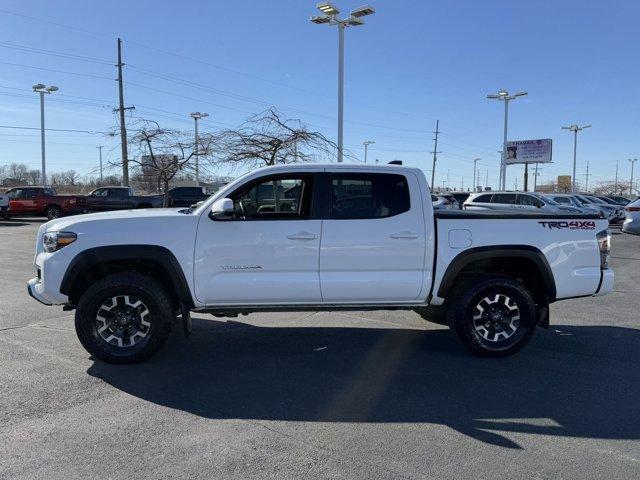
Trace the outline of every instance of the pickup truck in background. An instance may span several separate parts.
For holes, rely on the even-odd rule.
[[[199,202],[206,200],[209,196],[206,192],[205,187],[199,186],[195,186],[193,187],[174,187],[169,190],[169,207],[189,207]]]
[[[132,187],[116,186],[110,186],[97,189],[85,196],[85,212],[98,212],[129,209],[156,208],[163,206],[163,195],[149,195],[145,196],[135,195]]]
[[[132,363],[151,357],[165,342],[179,314],[186,332],[190,332],[190,311],[225,317],[259,311],[324,310],[414,310],[427,319],[448,325],[463,346],[476,355],[502,357],[517,352],[527,344],[537,326],[549,327],[549,304],[563,299],[608,294],[613,288],[614,273],[607,265],[610,242],[607,220],[594,216],[564,213],[469,211],[434,211],[426,178],[421,170],[396,165],[296,164],[258,169],[230,183],[195,209],[164,209],[93,214],[54,220],[39,227],[33,277],[28,283],[29,294],[42,303],[75,309],[75,329],[82,344],[95,358],[114,363]]]
[[[26,186],[22,187],[12,188],[5,193],[9,200],[9,206],[8,210],[5,214],[5,218],[12,216],[44,216],[51,220],[67,215],[81,213],[84,211],[84,196],[78,195],[58,195],[55,189],[51,187]]]

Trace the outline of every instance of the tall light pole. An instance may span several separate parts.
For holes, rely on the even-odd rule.
[[[103,181],[103,171],[102,154],[102,150],[103,146],[98,146],[96,147],[99,151],[99,155],[100,175],[100,185],[102,185]]]
[[[41,182],[42,186],[46,186],[46,172],[45,149],[45,125],[44,102],[44,95],[52,93],[60,89],[56,86],[48,86],[40,83],[32,86],[34,92],[40,93],[40,102],[41,124],[41,160],[42,164],[41,169]]]
[[[368,140],[363,142],[364,148],[364,162],[366,165],[367,161],[367,156],[368,146],[375,143],[375,141]]]
[[[315,7],[324,14],[319,16],[311,16],[310,21],[317,24],[322,24],[337,25],[339,38],[338,44],[338,158],[338,162],[343,162],[343,123],[344,77],[344,31],[346,27],[364,25],[365,21],[360,18],[375,13],[374,7],[366,5],[352,10],[347,18],[340,19],[338,16],[340,12],[331,2],[320,2]]]
[[[573,124],[574,125],[560,127],[563,129],[572,131],[574,134],[574,143],[573,162],[572,185],[572,193],[576,193],[576,163],[577,141],[577,136],[578,132],[584,129],[592,127],[590,125],[580,126]]]
[[[473,184],[472,187],[474,192],[476,192],[478,183],[479,183],[477,173],[476,174],[477,170],[476,164],[477,166],[477,161],[482,160],[479,158],[475,158],[474,160],[473,158],[474,166]]]
[[[617,195],[618,187],[618,174],[619,160],[616,160],[615,182],[614,185],[614,195]]]
[[[523,91],[511,95],[507,90],[501,90],[494,94],[487,94],[485,98],[503,101],[505,106],[504,115],[504,129],[500,174],[500,189],[505,190],[506,186],[506,150],[508,126],[508,109],[509,101],[516,99],[518,97],[527,95],[529,92]]]
[[[200,186],[199,179],[199,151],[198,147],[199,143],[198,126],[198,120],[208,117],[209,113],[193,112],[189,115],[195,120],[195,132],[194,151],[194,155],[196,159],[195,162],[195,180],[196,186]]]
[[[628,160],[631,164],[631,168],[630,187],[630,195],[633,195],[633,190],[634,182],[633,178],[634,174],[634,163],[638,161],[637,157],[636,159],[628,159]]]

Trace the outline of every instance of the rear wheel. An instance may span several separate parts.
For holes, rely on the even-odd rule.
[[[135,363],[145,360],[157,352],[164,344],[170,332],[172,321],[175,317],[175,307],[170,297],[161,285],[148,276],[136,273],[116,273],[108,276],[93,284],[81,297],[76,310],[75,323],[77,335],[84,348],[93,356],[108,363]]]
[[[54,205],[51,205],[46,208],[45,213],[46,217],[50,220],[56,219],[62,216],[62,211],[58,206]]]
[[[460,342],[473,354],[492,357],[503,357],[516,353],[528,343],[535,329],[536,323],[534,299],[529,291],[513,278],[501,275],[484,275],[465,278],[456,288],[448,300],[449,305],[447,315],[450,327]]]

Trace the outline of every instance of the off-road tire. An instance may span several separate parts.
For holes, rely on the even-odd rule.
[[[62,217],[62,211],[59,206],[53,205],[51,205],[46,207],[45,212],[45,216],[50,220],[56,219]]]
[[[450,328],[462,345],[474,355],[489,357],[504,357],[516,353],[526,345],[532,336],[536,326],[535,303],[531,292],[516,280],[509,276],[492,274],[480,276],[470,276],[463,279],[456,286],[447,300],[447,317]],[[481,314],[477,307],[487,298],[492,299],[499,294],[501,299],[508,298],[511,306],[515,305],[520,313],[517,325],[508,338],[495,339],[495,330],[493,330],[493,341],[483,337],[483,333],[491,337],[489,330],[482,331],[483,327],[481,319],[474,322],[473,317]]]
[[[117,364],[137,363],[146,360],[157,352],[165,343],[169,335],[172,324],[176,317],[175,310],[175,303],[165,289],[151,277],[133,272],[128,273],[117,273],[109,275],[91,285],[81,297],[76,308],[75,321],[76,332],[83,347],[94,357],[105,362]],[[134,297],[140,300],[149,311],[147,320],[151,324],[146,335],[138,344],[123,347],[110,344],[101,335],[98,331],[99,326],[96,319],[103,302],[113,297],[124,295]]]

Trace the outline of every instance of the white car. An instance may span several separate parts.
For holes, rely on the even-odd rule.
[[[640,196],[633,201],[628,204],[625,208],[626,213],[626,217],[623,224],[622,229],[623,232],[634,234],[640,234]]]
[[[549,326],[549,303],[568,298],[610,293],[615,275],[607,266],[610,238],[606,220],[590,216],[519,211],[509,213],[446,211],[434,213],[428,185],[422,170],[395,165],[299,164],[258,169],[232,182],[195,209],[155,209],[108,212],[56,219],[39,227],[33,277],[28,283],[28,292],[41,303],[75,309],[75,327],[81,343],[95,358],[114,363],[143,361],[162,347],[178,314],[189,332],[190,311],[227,316],[263,311],[367,309],[415,310],[431,319],[428,308],[442,312],[459,341],[475,355],[506,356],[522,349],[538,326]]]
[[[537,211],[541,213],[576,214],[584,213],[581,209],[568,205],[562,205],[550,198],[537,193],[529,192],[493,191],[495,192],[486,192],[472,193],[464,203],[463,207],[467,210],[488,210],[509,211],[518,210]]]

